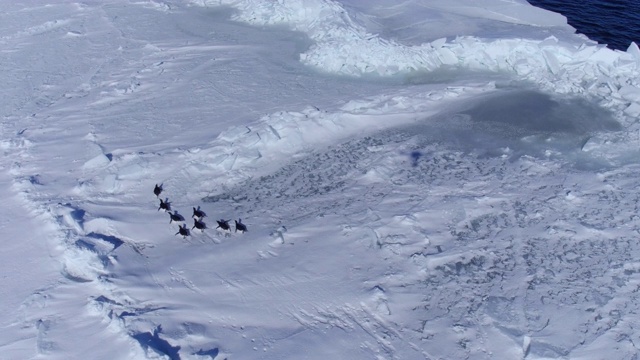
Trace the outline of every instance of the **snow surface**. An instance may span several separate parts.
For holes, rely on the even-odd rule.
[[[3,86],[0,149],[2,153],[0,227],[4,241],[0,270],[0,359],[636,359],[640,346],[640,248],[639,185],[640,48],[633,43],[626,52],[614,51],[575,34],[563,16],[532,7],[523,0],[375,1],[288,0],[49,2],[5,3],[0,18],[0,76]],[[183,239],[152,191],[156,183],[192,233]],[[206,211],[204,232],[193,228],[192,207]],[[215,228],[219,219],[231,220],[231,232]],[[249,232],[234,232],[233,221],[241,218]]]

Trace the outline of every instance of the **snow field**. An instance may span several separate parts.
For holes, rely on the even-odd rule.
[[[547,40],[505,39],[490,41],[468,36],[415,47],[374,36],[352,19],[353,13],[336,1],[236,1],[234,18],[259,25],[285,25],[309,38],[278,29],[257,29],[225,20],[225,13],[154,2],[101,5],[62,5],[28,10],[33,18],[22,23],[12,10],[18,31],[0,37],[16,70],[40,53],[51,55],[28,84],[6,75],[17,91],[9,93],[0,144],[11,204],[25,209],[39,221],[20,218],[20,225],[37,227],[43,238],[29,239],[45,269],[14,277],[43,285],[24,298],[15,317],[3,329],[3,353],[19,358],[320,359],[331,358],[390,359],[588,358],[594,355],[630,360],[637,352],[637,204],[638,168],[633,155],[637,92],[637,46],[622,54],[590,44],[579,45],[548,36]],[[163,183],[165,196],[191,226],[191,207],[202,206],[208,228],[183,240],[151,191],[155,183]],[[422,84],[423,74],[448,64],[481,71],[474,78]],[[243,219],[250,229],[246,234],[216,231],[214,219]],[[54,267],[56,261],[62,278],[41,277]],[[68,48],[56,58],[60,39]],[[14,267],[26,267],[6,257]]]

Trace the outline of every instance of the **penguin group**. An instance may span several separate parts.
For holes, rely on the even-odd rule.
[[[178,231],[175,235],[180,235],[185,238],[191,235],[191,230],[196,229],[201,230],[201,232],[208,228],[204,220],[206,213],[198,207],[193,207],[192,219],[194,220],[194,225],[190,230],[186,224],[179,225]],[[170,215],[170,223],[177,222],[185,222],[185,218],[175,210],[172,211],[171,204],[168,198],[163,199],[159,197],[163,191],[163,184],[156,184],[153,191],[154,195],[159,199],[160,203],[158,209],[158,211],[162,210]],[[228,220],[221,219],[216,221],[218,225],[215,229],[220,229],[224,231],[231,231],[231,227]],[[243,233],[247,231],[247,226],[243,224],[241,219],[235,220],[235,232],[241,231]]]

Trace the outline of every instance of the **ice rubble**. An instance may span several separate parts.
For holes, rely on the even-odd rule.
[[[431,71],[446,65],[483,70],[513,72],[525,79],[540,84],[545,88],[567,93],[595,92],[593,87],[601,83],[610,83],[614,95],[624,86],[634,86],[637,90],[637,84],[626,84],[624,80],[637,77],[640,55],[636,44],[631,44],[627,52],[611,50],[599,45],[577,41],[571,44],[560,42],[554,35],[540,41],[517,38],[511,39],[485,40],[470,36],[458,36],[450,40],[440,39],[417,46],[405,46],[393,40],[379,38],[354,21],[347,10],[340,3],[333,1],[310,0],[269,2],[251,1],[213,1],[195,2],[195,4],[230,5],[239,10],[234,19],[257,25],[285,25],[296,31],[304,32],[314,41],[314,45],[299,57],[303,62],[324,71],[353,76],[372,74],[387,76],[419,70]],[[487,17],[490,13],[500,20],[532,25],[566,25],[566,21],[558,21],[558,15],[523,4],[509,2],[508,7],[501,1],[486,1],[480,6],[474,2],[459,1],[455,4],[446,4],[447,9],[462,10],[477,17]],[[443,4],[437,2],[428,6],[443,9]]]
[[[636,117],[640,116],[640,50],[634,42],[626,52],[608,49],[580,36],[560,39],[552,35],[540,40],[521,38],[484,39],[474,36],[458,36],[438,39],[421,45],[409,46],[394,40],[381,38],[353,19],[361,17],[349,9],[349,2],[306,0],[266,2],[248,0],[220,1],[192,1],[199,6],[228,5],[239,11],[232,16],[236,20],[260,26],[279,25],[305,33],[313,42],[310,48],[299,56],[302,62],[321,71],[348,76],[411,77],[448,68],[505,74],[549,93],[584,97],[612,110],[617,120],[626,126],[636,126]],[[359,129],[363,120],[373,127],[390,123],[371,119],[347,119],[344,114],[351,111],[347,106],[335,114],[316,114],[311,108],[299,113],[275,113],[264,117],[251,129],[230,129],[218,139],[219,143],[231,143],[242,138],[257,144],[246,147],[250,153],[233,153],[233,163],[236,168],[243,162],[269,155],[264,148],[285,148],[292,154],[310,144],[352,133],[348,128]],[[480,8],[476,2],[460,0],[453,4],[437,2],[431,3],[426,7],[461,13],[476,17],[532,26],[561,27],[569,28],[563,16],[532,7],[524,1],[485,0]],[[416,115],[402,120],[396,118],[395,126],[434,113],[433,108],[427,111],[429,101],[419,104],[425,98],[438,99],[448,91],[437,90],[421,96],[412,95],[397,102],[395,106],[397,112]],[[598,153],[608,140],[596,134],[586,140],[582,150]],[[466,84],[460,88],[480,86],[484,92],[496,87],[494,83],[480,85]],[[229,156],[223,155],[215,160],[223,163]],[[381,100],[371,100],[367,107]]]
[[[593,95],[609,102],[610,106],[624,109],[629,116],[638,116],[638,111],[640,53],[636,44],[632,43],[626,52],[611,50],[577,36],[570,42],[562,41],[552,35],[542,41],[520,38],[488,40],[472,36],[457,36],[451,39],[440,39],[417,46],[407,46],[393,40],[380,38],[353,20],[349,11],[336,1],[308,0],[265,2],[249,0],[241,1],[207,0],[192,2],[198,5],[229,5],[240,11],[233,18],[255,25],[284,25],[307,34],[314,44],[299,56],[302,62],[323,71],[350,76],[361,76],[369,74],[389,76],[420,71],[432,71],[445,66],[512,73],[516,74],[520,79],[532,82],[545,90],[569,94]],[[481,6],[472,1],[447,2],[446,8],[478,17],[488,17],[510,22],[538,26],[568,26],[559,15],[531,7],[528,3],[487,0]],[[441,2],[428,5],[440,9],[444,8]]]

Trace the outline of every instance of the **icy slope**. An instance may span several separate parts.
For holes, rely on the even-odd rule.
[[[1,33],[5,94],[2,142],[6,209],[2,228],[11,238],[24,238],[24,247],[10,246],[2,257],[6,270],[19,269],[2,280],[12,290],[3,305],[0,351],[9,358],[176,359],[305,359],[350,358],[357,359],[634,358],[637,341],[638,228],[637,101],[638,49],[618,53],[571,35],[562,18],[531,9],[523,2],[458,2],[452,8],[435,1],[426,11],[418,2],[405,2],[393,15],[397,22],[420,13],[464,18],[467,25],[422,45],[376,35],[395,33],[377,13],[394,6],[388,2],[303,1],[198,1],[192,6],[169,2],[130,2],[13,6],[4,13]],[[156,183],[164,185],[161,197],[185,218],[191,235],[183,239],[152,191]],[[216,220],[242,219],[249,229],[245,233],[216,229]],[[199,206],[207,213],[205,230],[192,229],[191,208]],[[431,25],[414,23],[415,31],[426,31]]]

